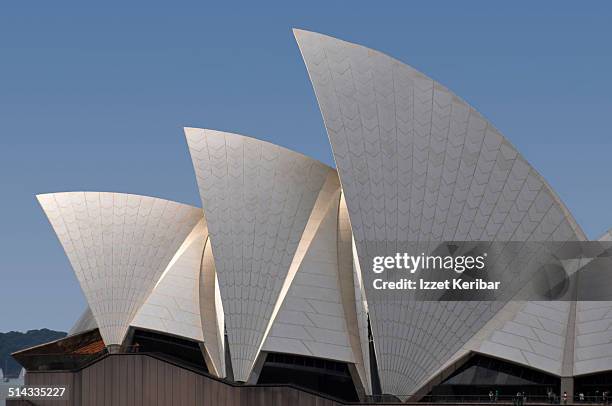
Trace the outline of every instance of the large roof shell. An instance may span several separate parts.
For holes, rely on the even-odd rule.
[[[37,195],[38,199],[61,243],[66,253],[83,291],[102,337],[106,345],[121,345],[131,322],[156,285],[164,271],[187,236],[202,217],[201,209],[167,200],[138,195],[102,192],[66,192]]]
[[[413,68],[375,50],[312,32],[293,30],[303,57],[321,110],[346,200],[361,266],[369,249],[380,243],[394,246],[402,242],[423,242],[425,251],[443,241],[517,241],[584,240],[585,236],[567,209],[540,175],[495,128],[473,108],[446,88]],[[447,362],[501,310],[491,303],[450,303],[406,301],[391,307],[368,303],[383,391],[400,395],[413,393],[422,381]],[[514,352],[488,346],[494,354],[505,356]],[[535,315],[545,319],[548,308]],[[559,332],[564,338],[566,320]],[[546,342],[537,342],[548,350]],[[365,283],[366,296],[370,285]]]
[[[274,312],[278,309],[287,276],[317,198],[328,176],[334,173],[333,169],[313,159],[270,143],[235,134],[204,129],[186,128],[185,132],[195,171],[214,255],[219,287],[225,313],[225,324],[230,346],[234,376],[239,381],[247,381],[269,330]]]

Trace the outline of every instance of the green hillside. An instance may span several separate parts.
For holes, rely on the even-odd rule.
[[[5,333],[0,333],[0,367],[4,372],[4,376],[17,376],[21,370],[21,366],[9,355],[12,353],[27,348],[48,342],[53,341],[66,336],[66,332],[55,331],[47,329],[41,329],[39,330],[30,330],[25,333],[13,331]]]

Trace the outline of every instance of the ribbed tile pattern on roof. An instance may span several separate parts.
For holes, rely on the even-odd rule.
[[[150,293],[178,249],[194,226],[202,217],[201,209],[178,203],[150,197],[126,194],[99,192],[67,192],[39,195],[38,199],[61,243],[75,272],[106,345],[118,345],[122,343],[130,323]]]
[[[225,325],[227,330],[235,378],[239,381],[247,381],[257,356],[273,311],[299,242],[320,190],[332,169],[317,161],[281,147],[251,138],[212,130],[186,129],[186,135],[207,220],[225,314]]]
[[[141,307],[131,324],[133,326],[158,331],[189,338],[198,341],[203,341],[202,325],[200,314],[200,290],[199,285],[201,265],[205,242],[208,236],[206,223],[203,218],[193,229],[181,246],[165,272],[145,302]]]
[[[583,239],[583,234],[567,210],[540,176],[502,135],[473,108],[445,88],[409,66],[377,51],[312,32],[294,31],[321,109],[346,199],[359,256],[364,258],[370,244],[384,241],[390,249],[400,241],[431,243],[439,241],[466,240],[528,241]],[[404,395],[412,394],[419,384],[448,360],[501,309],[492,303],[437,303],[407,302],[391,306],[369,305],[383,392]]]

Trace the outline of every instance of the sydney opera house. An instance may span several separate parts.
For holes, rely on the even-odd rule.
[[[510,301],[500,306],[488,301],[408,301],[391,306],[371,300],[372,286],[364,282],[366,254],[374,242],[421,241],[586,241],[585,233],[545,180],[485,118],[452,92],[411,67],[375,50],[312,32],[294,30],[318,102],[336,163],[336,169],[294,151],[246,136],[205,129],[184,129],[201,199],[201,208],[152,197],[106,192],[64,192],[38,195],[38,199],[72,266],[88,305],[66,338],[13,354],[26,369],[26,384],[68,386],[69,398],[48,404],[89,405],[327,405],[480,400],[491,392],[506,401],[519,390],[540,401],[567,393],[571,402],[581,393],[591,397],[612,388],[612,302],[576,301]]]

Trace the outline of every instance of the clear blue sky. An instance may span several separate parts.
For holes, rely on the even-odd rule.
[[[591,238],[612,227],[612,77],[612,2],[558,2],[380,1],[361,3],[353,1],[215,2],[102,2],[22,1],[1,2],[0,12],[0,331],[40,328],[68,329],[84,307],[84,298],[61,247],[33,196],[38,193],[73,190],[116,191],[152,195],[200,205],[194,176],[181,127],[199,126],[241,133],[274,142],[331,163],[331,154],[315,98],[291,31],[292,26],[314,30],[384,51],[437,79],[477,108],[505,134],[553,186]]]

